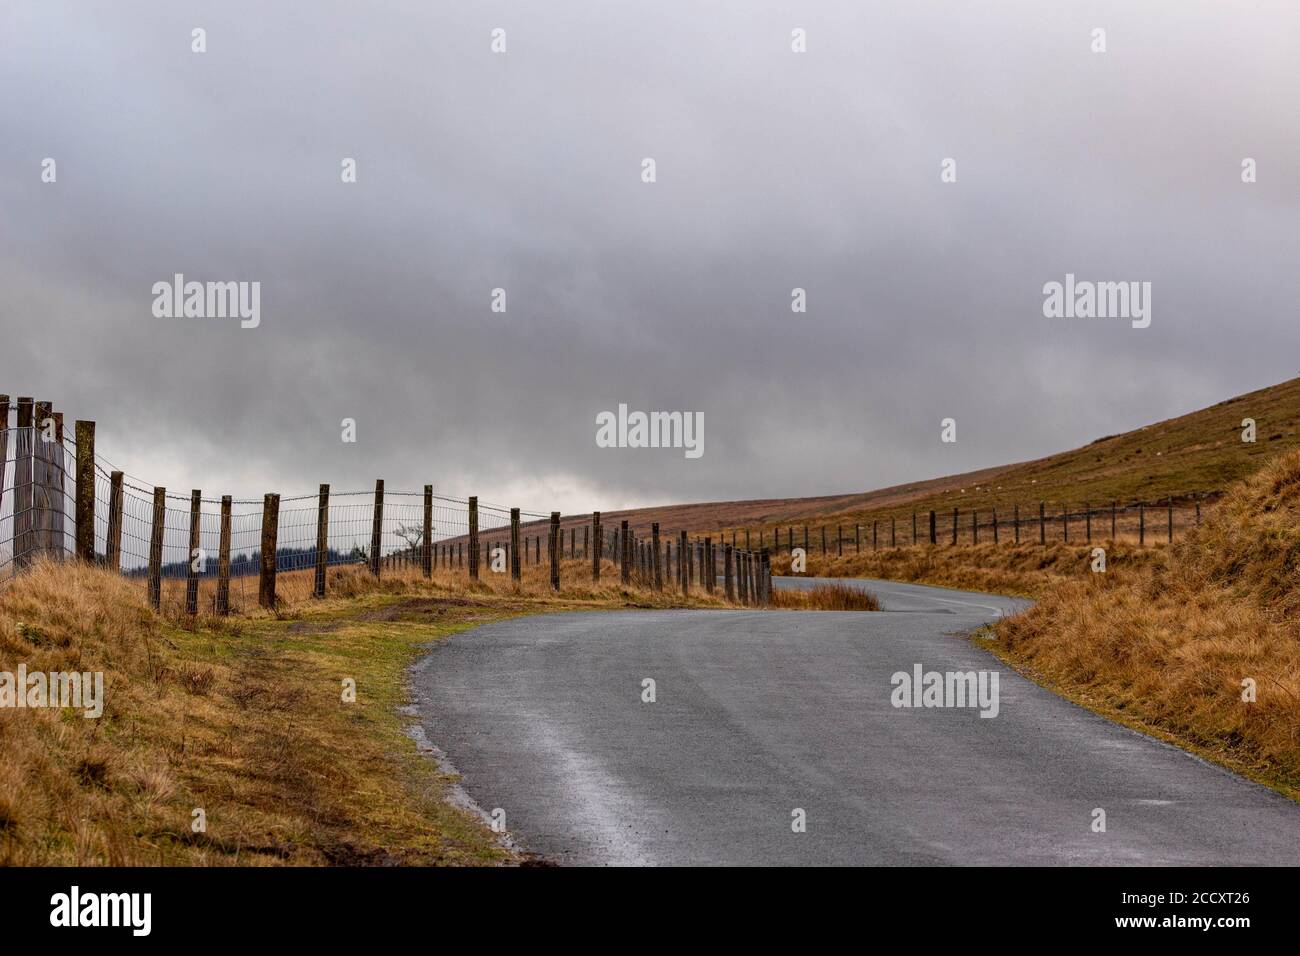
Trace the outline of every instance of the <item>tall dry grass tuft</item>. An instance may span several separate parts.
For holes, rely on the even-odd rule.
[[[1128,722],[1185,744],[1300,796],[1300,599],[1300,453],[1289,453],[1232,489],[1200,528],[1173,546],[1167,559],[1126,573],[1112,558],[1110,568],[1120,571],[1059,584],[1027,613],[1001,622],[996,630],[1008,657],[1068,692]],[[1255,687],[1256,700],[1243,700],[1244,685]]]
[[[119,828],[158,821],[148,808],[155,793],[173,787],[165,754],[146,742],[149,724],[140,715],[156,712],[158,700],[179,689],[157,618],[143,602],[134,583],[83,565],[41,562],[24,575],[20,585],[0,589],[0,670],[15,675],[24,664],[27,672],[103,672],[104,678],[103,716],[87,719],[81,711],[50,708],[0,708],[0,864],[145,862],[138,856],[122,854]]]
[[[836,582],[829,584],[819,584],[807,589],[785,588],[773,588],[771,607],[779,609],[851,611],[878,611],[882,608],[879,601],[872,593],[860,588]]]
[[[1110,543],[1099,539],[1091,544],[1065,544],[1057,542],[1043,546],[1036,543],[984,542],[977,545],[968,544],[886,548],[855,553],[822,555],[818,549],[807,556],[807,576],[878,578],[1032,597],[1042,595],[1062,581],[1089,577],[1093,546],[1105,546],[1109,562],[1123,573],[1163,563],[1167,554],[1163,544],[1141,548],[1126,542]],[[789,555],[782,554],[773,558],[774,573],[789,573]]]

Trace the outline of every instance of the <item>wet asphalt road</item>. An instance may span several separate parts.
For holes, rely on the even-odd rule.
[[[1013,599],[882,581],[861,581],[884,601],[883,613],[702,611],[586,612],[526,618],[465,631],[434,647],[412,673],[423,730],[463,775],[463,786],[483,809],[504,809],[508,829],[524,848],[561,864],[1265,864],[1300,865],[1300,806],[1178,750],[1097,717],[1018,676],[960,635],[1023,605]],[[998,716],[983,719],[976,708],[895,708],[891,674],[927,670],[998,672]],[[655,680],[656,702],[642,702],[644,678]],[[1106,832],[1092,832],[1095,809],[1106,811]],[[796,808],[806,814],[806,833],[791,830]],[[808,586],[812,580],[784,581],[779,586]]]

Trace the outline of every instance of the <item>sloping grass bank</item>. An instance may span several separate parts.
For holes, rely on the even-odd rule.
[[[1042,594],[1037,606],[1024,614],[999,622],[991,648],[1029,675],[1109,717],[1182,745],[1300,800],[1300,453],[1289,453],[1231,489],[1202,527],[1171,548],[1167,560],[1155,561],[1134,573],[1095,575],[1060,582]]]

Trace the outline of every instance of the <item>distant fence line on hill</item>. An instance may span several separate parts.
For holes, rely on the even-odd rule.
[[[314,495],[265,495],[262,500],[204,497],[200,489],[183,496],[138,481],[95,454],[95,422],[78,420],[70,434],[52,404],[21,396],[16,403],[16,426],[10,427],[10,396],[0,394],[0,581],[13,578],[37,560],[75,557],[145,580],[151,606],[162,609],[165,593],[172,592],[179,610],[196,615],[203,582],[206,611],[222,614],[251,601],[254,579],[259,605],[275,607],[277,574],[312,570],[314,596],[326,596],[330,566],[363,564],[377,577],[386,569],[419,568],[427,578],[436,570],[463,572],[474,582],[486,566],[520,581],[524,564],[542,565],[542,536],[524,533],[539,525],[545,530],[550,586],[558,591],[565,541],[559,513],[542,514],[434,494],[430,484],[420,492],[392,491],[379,479],[373,491],[334,492],[324,483]],[[757,605],[769,601],[771,569],[766,554],[716,545],[711,537],[692,541],[684,530],[676,540],[661,537],[657,523],[646,538],[629,531],[627,522],[607,531],[594,512],[578,546],[576,527],[569,527],[569,559],[590,560],[592,580],[598,584],[607,556],[622,583],[688,591],[693,585],[713,594],[721,574],[727,598]]]
[[[1082,503],[1076,508],[1041,501],[1023,511],[1018,504],[999,511],[997,507],[913,510],[900,521],[897,514],[868,522],[776,525],[732,530],[733,544],[787,554],[800,547],[808,554],[844,556],[885,548],[997,543],[1079,544],[1135,538],[1139,546],[1173,541],[1177,535],[1201,524],[1203,508],[1218,499],[1222,492],[1195,492],[1155,501]]]

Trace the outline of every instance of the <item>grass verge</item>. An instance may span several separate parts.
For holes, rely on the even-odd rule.
[[[720,596],[622,587],[611,565],[592,586],[589,563],[565,562],[562,591],[550,591],[545,568],[529,568],[518,588],[498,574],[471,586],[460,572],[442,570],[426,581],[416,569],[386,570],[379,580],[354,566],[330,569],[328,599],[311,600],[311,572],[280,575],[280,603],[273,612],[247,605],[229,618],[154,613],[146,604],[142,583],[71,562],[39,564],[0,590],[0,673],[102,672],[104,679],[103,713],[89,720],[75,709],[0,707],[0,865],[466,865],[519,863],[475,817],[445,800],[450,781],[406,736],[407,670],[428,644],[464,629],[522,614],[598,608],[730,606]]]
[[[1032,610],[997,623],[995,652],[1028,676],[1101,714],[1205,756],[1295,799],[1300,799],[1300,453],[1282,456],[1230,491],[1203,526],[1173,547],[1164,560],[1122,575],[1098,574],[1059,583],[1044,594]]]
[[[1140,548],[1126,542],[1097,541],[1087,545],[987,543],[976,545],[901,547],[841,556],[808,554],[806,576],[875,578],[1034,598],[1043,596],[1062,583],[1093,577],[1094,548],[1104,548],[1107,572],[1112,578],[1140,574],[1150,568],[1162,566],[1167,561],[1167,548],[1163,545]],[[775,573],[787,573],[788,555],[773,559]]]

